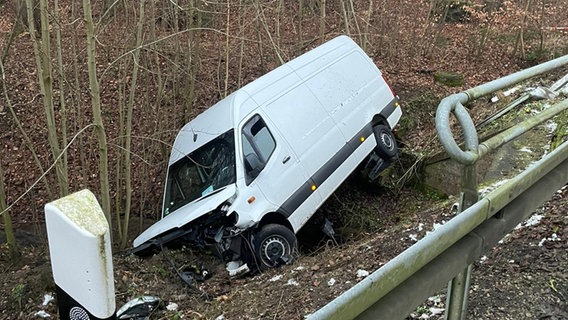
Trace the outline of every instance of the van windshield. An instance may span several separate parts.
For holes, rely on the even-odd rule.
[[[236,181],[234,137],[233,128],[193,152],[180,159],[169,168],[165,193],[165,199],[163,215],[165,216],[186,204],[205,196]]]

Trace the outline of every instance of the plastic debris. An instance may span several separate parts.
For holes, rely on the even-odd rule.
[[[47,311],[41,310],[37,312],[33,315],[40,317],[41,318],[49,318],[52,316],[46,312]]]
[[[237,260],[239,261],[232,261],[227,263],[226,268],[228,272],[230,277],[235,277],[246,274],[250,271],[250,269],[247,264],[242,262],[243,261]]]
[[[147,319],[154,310],[159,307],[162,302],[160,298],[153,296],[144,296],[131,300],[121,307],[117,312],[117,319],[137,319],[135,320],[143,319]]]
[[[43,301],[42,306],[47,306],[50,302],[54,300],[54,299],[53,295],[49,294],[45,294],[44,296],[44,300]]]

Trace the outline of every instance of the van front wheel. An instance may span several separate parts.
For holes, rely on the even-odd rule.
[[[289,263],[292,259],[292,253],[296,246],[296,236],[291,230],[284,226],[279,224],[269,224],[262,227],[260,231],[254,235],[253,242],[255,253],[259,267],[262,271],[275,267],[280,264]]]
[[[377,142],[377,145],[375,149],[376,153],[382,158],[386,160],[396,157],[398,153],[398,149],[395,137],[391,130],[387,126],[383,125],[378,125],[373,128],[375,137]]]

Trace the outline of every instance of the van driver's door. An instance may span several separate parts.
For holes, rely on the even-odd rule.
[[[304,168],[300,165],[297,155],[293,153],[289,146],[281,136],[267,117],[263,117],[261,113],[257,113],[248,120],[242,128],[241,133],[245,178],[247,186],[259,189],[268,201],[274,205],[281,213],[288,217],[302,205],[313,192]],[[317,193],[311,198],[320,197]]]

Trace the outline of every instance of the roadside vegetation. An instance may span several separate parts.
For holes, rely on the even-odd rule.
[[[425,167],[442,151],[435,134],[434,117],[439,100],[444,96],[568,53],[567,4],[562,0],[395,1],[323,0],[282,1],[234,0],[223,2],[197,0],[135,1],[0,0],[0,183],[0,287],[5,294],[0,299],[0,319],[30,319],[41,308],[55,315],[54,303],[41,307],[43,295],[53,291],[43,218],[43,204],[85,187],[95,192],[113,230],[118,305],[141,294],[157,294],[180,307],[163,313],[163,319],[192,318],[214,318],[223,314],[228,318],[302,318],[357,282],[357,270],[374,271],[435,225],[452,217],[456,193],[442,192],[428,185]],[[397,163],[383,174],[378,183],[370,184],[353,176],[326,203],[300,238],[302,246],[297,264],[250,278],[228,279],[222,266],[212,256],[187,249],[161,254],[145,261],[121,255],[140,232],[159,217],[166,166],[172,140],[181,126],[220,99],[277,66],[340,34],[348,34],[368,52],[401,98],[404,115],[397,129],[402,154]],[[567,239],[565,189],[549,207],[555,208],[534,238],[552,230],[564,240],[547,245],[561,256]],[[187,290],[171,270],[171,260],[180,268],[207,265],[215,273],[215,279],[197,286],[202,295]],[[555,120],[556,126],[533,144],[549,145],[551,150],[567,139],[566,111]],[[497,104],[474,105],[470,111],[477,124],[508,102],[506,97]],[[504,117],[502,127],[542,107],[542,102],[533,102]],[[566,304],[566,279],[554,272],[555,282],[547,293]],[[338,234],[335,240],[325,238],[319,228],[324,217],[331,221]],[[440,74],[452,74],[450,85],[435,81]],[[489,135],[501,129],[490,124],[483,130]],[[475,315],[481,319],[491,319],[480,308]],[[547,78],[534,85],[548,85],[556,79]],[[425,314],[433,304],[416,311]],[[516,272],[524,268],[501,267]],[[289,283],[290,278],[300,282],[299,286]],[[270,280],[281,273],[282,280]],[[515,237],[510,243],[524,242]]]

